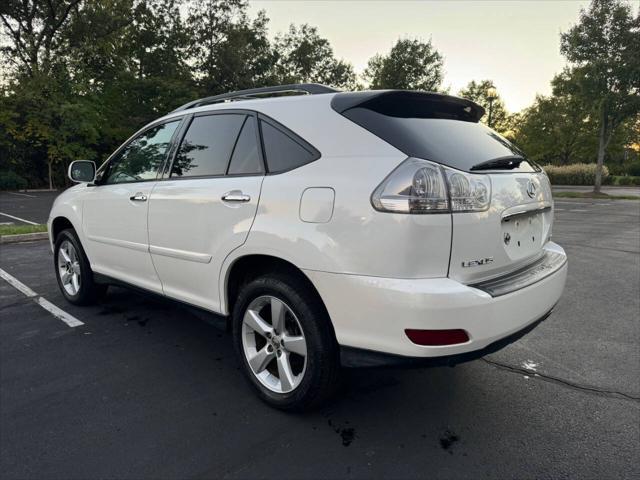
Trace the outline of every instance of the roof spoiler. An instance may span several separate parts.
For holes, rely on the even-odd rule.
[[[473,122],[478,122],[485,113],[485,109],[476,103],[469,100],[453,96],[430,92],[424,92],[401,90],[373,90],[360,92],[338,93],[332,98],[331,107],[340,114],[352,108],[366,108],[390,116],[412,118],[437,118],[452,119]]]

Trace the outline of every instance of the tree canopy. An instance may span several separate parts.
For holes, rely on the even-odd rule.
[[[372,89],[387,89],[391,88],[430,91],[437,91],[441,90],[444,75],[443,62],[443,57],[432,44],[431,40],[425,42],[415,39],[399,39],[393,46],[387,55],[378,54],[371,58],[363,75],[369,82]]]
[[[619,0],[592,0],[588,9],[581,10],[579,22],[561,36],[561,52],[567,59],[570,65],[554,82],[554,92],[578,99],[598,122],[598,144],[596,181],[594,190],[599,193],[601,182],[603,165],[607,148],[618,128],[624,121],[640,114],[640,39],[640,14],[634,19],[629,4]]]
[[[443,92],[444,58],[431,41],[400,37],[388,52],[372,56],[359,80],[351,63],[337,57],[330,42],[311,24],[294,25],[272,37],[269,31],[269,20],[264,12],[249,16],[247,0],[5,0],[0,7],[0,138],[0,178],[7,172],[25,179],[30,186],[65,186],[67,165],[78,157],[101,161],[141,126],[190,100],[223,92],[284,83],[318,82],[344,89],[393,88]],[[508,113],[499,94],[492,102],[492,127],[517,142],[533,158],[544,163],[593,162],[615,164],[627,162],[632,145],[640,151],[640,17],[634,17],[628,3],[623,0],[594,0],[581,13],[579,22],[561,35],[561,50],[569,65],[552,80],[553,92],[548,96],[538,96],[532,106],[516,114]],[[472,80],[458,93],[489,109],[488,91],[494,80]]]
[[[491,110],[491,127],[503,135],[512,136],[513,121],[512,117],[506,109],[503,101],[499,94],[495,98],[490,101],[489,92],[491,88],[495,88],[492,80],[484,80],[478,81],[472,80],[467,86],[459,91],[459,96],[470,100],[480,105],[485,109],[486,113],[481,120],[484,124],[489,124],[489,113]]]

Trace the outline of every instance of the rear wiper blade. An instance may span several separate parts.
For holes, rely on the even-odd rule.
[[[522,162],[526,160],[524,157],[513,155],[515,156],[506,156],[493,159],[480,163],[471,167],[471,171],[484,170],[509,170],[517,168]]]

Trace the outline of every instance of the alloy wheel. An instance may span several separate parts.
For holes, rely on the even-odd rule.
[[[66,240],[60,244],[58,252],[58,258],[57,260],[59,277],[62,285],[65,290],[70,296],[74,296],[79,292],[81,284],[81,270],[78,255],[76,249],[70,241]]]
[[[291,308],[283,301],[273,296],[261,296],[251,301],[244,314],[242,328],[242,342],[243,352],[253,374],[266,388],[277,393],[290,393],[301,383],[306,369],[307,353],[307,344],[300,322]]]

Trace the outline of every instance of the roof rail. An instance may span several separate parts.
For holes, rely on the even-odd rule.
[[[245,100],[259,98],[260,96],[277,93],[297,92],[311,95],[340,92],[338,90],[321,84],[313,83],[303,83],[301,84],[290,84],[241,90],[224,94],[207,97],[192,101],[179,107],[171,112],[175,112],[206,105],[236,100]]]

